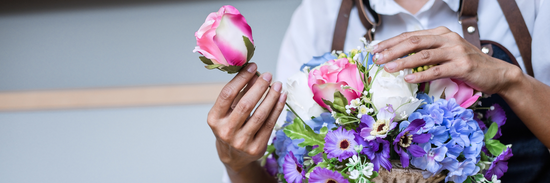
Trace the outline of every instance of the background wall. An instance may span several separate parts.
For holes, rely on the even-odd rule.
[[[203,83],[224,83],[232,77],[217,71],[207,71],[192,50],[195,45],[194,33],[204,21],[208,13],[216,11],[223,5],[230,4],[239,9],[252,27],[257,50],[253,60],[258,63],[260,71],[274,72],[279,47],[293,11],[300,4],[299,0],[285,0],[271,1],[265,0],[203,1],[128,1],[120,0],[77,3],[66,1],[51,1],[54,3],[36,4],[14,3],[0,9],[0,94],[8,92],[150,86],[184,85]],[[209,182],[220,182],[223,166],[219,161],[214,145],[214,138],[205,120],[211,103],[192,105],[138,106],[119,108],[66,109],[60,110],[0,111],[0,182]]]

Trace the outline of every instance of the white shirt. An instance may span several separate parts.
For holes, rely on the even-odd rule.
[[[332,39],[341,0],[303,0],[302,4],[298,7],[293,16],[289,27],[282,43],[278,59],[276,76],[279,81],[286,82],[286,78],[299,71],[300,66],[308,61],[314,56],[318,56],[331,51]],[[376,28],[375,40],[385,40],[405,32],[434,28],[444,26],[463,36],[462,28],[458,21],[458,11],[460,4],[460,0],[430,0],[414,15],[410,13],[392,0],[370,0],[371,6],[382,18],[382,25]],[[516,0],[533,40],[532,45],[532,65],[536,79],[550,86],[550,56],[544,54],[550,49],[550,3],[545,3],[541,0]],[[507,22],[497,0],[480,0],[478,11],[478,25],[481,40],[490,40],[500,43],[514,55],[525,73],[523,61]],[[359,38],[365,34],[366,30],[360,20],[355,6],[351,12],[344,51],[348,51],[362,45]]]
[[[307,62],[314,56],[319,56],[331,51],[333,34],[341,2],[340,0],[303,0],[301,5],[295,11],[282,43],[278,59],[276,76],[278,81],[286,82],[287,78],[298,72],[301,65]],[[376,29],[375,40],[385,40],[405,32],[434,28],[444,26],[463,36],[462,28],[458,21],[458,11],[460,4],[460,0],[430,0],[414,15],[410,13],[392,0],[370,0],[371,6],[382,18],[382,25]],[[516,0],[533,40],[532,45],[532,64],[535,77],[550,86],[550,56],[543,55],[550,47],[550,3],[545,3],[541,0]],[[524,71],[523,61],[507,22],[497,0],[480,0],[478,11],[478,26],[481,40],[490,40],[500,43],[513,54]],[[366,30],[360,21],[356,6],[351,12],[344,51],[348,51],[362,45],[359,39],[365,34]],[[223,183],[230,183],[229,177],[224,172]]]

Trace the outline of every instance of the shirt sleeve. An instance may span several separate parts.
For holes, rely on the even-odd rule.
[[[304,63],[308,62],[313,56],[319,56],[330,50],[332,39],[333,30],[340,5],[340,1],[328,0],[303,0],[292,16],[290,24],[283,39],[278,58],[276,72],[276,79],[286,84],[286,79],[295,73],[299,71],[300,66]]]
[[[550,56],[547,55],[548,49],[550,46],[550,11],[543,11],[546,10],[550,10],[550,2],[546,0],[547,1],[541,1],[540,4],[539,10],[543,10],[537,12],[532,37],[532,65],[534,72],[535,78],[544,83],[550,86]]]

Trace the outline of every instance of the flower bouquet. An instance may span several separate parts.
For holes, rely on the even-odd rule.
[[[334,52],[315,57],[301,67],[300,71],[288,79],[286,89],[288,93],[287,104],[289,110],[284,125],[276,127],[273,142],[261,160],[267,171],[282,182],[295,183],[308,182],[312,183],[421,182],[499,182],[499,178],[507,171],[507,160],[512,156],[511,145],[506,146],[497,140],[501,135],[500,127],[505,124],[506,118],[503,109],[496,104],[489,108],[477,107],[478,99],[482,97],[482,93],[476,92],[460,80],[450,79],[442,79],[420,84],[411,84],[404,81],[405,75],[430,69],[431,65],[389,73],[373,62],[370,45],[363,40],[364,45],[348,53]],[[196,34],[198,46],[193,50],[202,54],[200,58],[208,69],[217,69],[230,73],[235,73],[245,66],[251,58],[255,49],[251,29],[242,15],[233,6],[224,6],[217,12],[211,13]]]
[[[277,170],[270,170],[283,182],[359,182],[440,182],[496,182],[507,170],[507,161],[512,155],[510,147],[495,140],[501,136],[500,127],[507,121],[504,112],[498,105],[485,109],[476,106],[478,99],[483,96],[459,80],[449,79],[442,79],[420,84],[411,84],[404,81],[404,76],[431,68],[427,66],[404,70],[394,73],[387,73],[382,66],[374,64],[368,45],[347,53],[327,53],[320,57],[316,57],[302,66],[301,71],[288,79],[287,85],[289,110],[284,124],[276,130],[274,140],[266,155],[266,168],[270,169],[276,166]],[[486,110],[485,115],[480,112]]]

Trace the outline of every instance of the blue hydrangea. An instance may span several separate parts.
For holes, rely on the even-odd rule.
[[[328,52],[321,56],[319,56],[313,57],[310,61],[304,64],[300,67],[300,71],[302,71],[306,66],[310,68],[314,68],[328,61],[332,60],[337,59],[337,57],[333,55],[329,52]]]
[[[305,140],[303,139],[299,139],[293,140],[287,136],[286,135],[283,130],[278,130],[275,135],[276,135],[275,140],[274,138],[273,144],[275,148],[275,152],[278,156],[277,163],[278,161],[278,165],[283,165],[284,161],[284,158],[289,151],[292,151],[294,155],[300,164],[303,164],[303,157],[306,153],[306,148],[304,147],[300,147],[297,145]],[[282,166],[279,166],[279,170],[278,168],[279,173],[283,173]]]
[[[432,103],[427,96],[421,95],[416,96],[423,99],[428,102],[415,112],[409,116],[408,121],[412,121],[416,119],[423,119],[426,123],[425,127],[420,129],[417,133],[423,133],[432,134],[429,143],[424,144],[425,152],[433,152],[434,156],[430,158],[430,153],[426,157],[414,158],[411,163],[416,167],[429,171],[424,175],[433,175],[445,169],[450,171],[448,179],[461,181],[465,177],[473,175],[479,171],[470,167],[479,161],[481,149],[483,146],[483,133],[478,124],[473,118],[473,110],[463,108],[456,103],[455,99],[446,100],[440,99]],[[461,154],[465,159],[461,162],[456,160]],[[444,155],[439,153],[443,153],[444,148]]]

